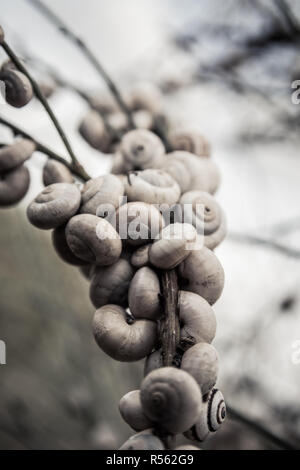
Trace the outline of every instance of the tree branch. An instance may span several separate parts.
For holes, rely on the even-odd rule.
[[[180,338],[180,333],[178,309],[178,291],[177,274],[175,269],[163,271],[161,275],[162,296],[162,300],[164,315],[161,324],[160,336],[162,347],[162,357],[164,366],[173,366],[174,364],[176,352]]]
[[[248,417],[231,406],[227,406],[228,415],[230,419],[236,420],[244,424],[262,437],[273,443],[276,446],[286,450],[297,450],[294,446],[280,437],[274,434],[256,421],[254,421]]]
[[[36,150],[41,152],[45,154],[50,158],[62,163],[76,176],[84,181],[90,180],[90,177],[82,167],[74,166],[73,162],[71,163],[65,160],[65,159],[37,140],[28,133],[9,121],[4,118],[0,116],[0,124],[1,124],[11,129],[15,135],[19,135],[32,141],[36,144]]]
[[[246,243],[256,245],[266,246],[266,247],[274,250],[293,258],[300,258],[300,251],[292,248],[287,247],[273,240],[251,235],[239,233],[228,233],[227,239],[238,242],[242,243]]]
[[[38,9],[43,16],[53,24],[80,49],[85,56],[93,66],[101,77],[105,82],[119,106],[127,117],[129,125],[132,129],[136,127],[133,120],[131,112],[124,101],[120,92],[114,81],[111,78],[102,65],[84,41],[66,26],[62,21],[49,7],[45,5],[39,0],[27,0],[37,9]]]

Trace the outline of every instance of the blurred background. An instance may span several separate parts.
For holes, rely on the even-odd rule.
[[[212,144],[212,156],[222,172],[222,185],[216,196],[227,216],[229,231],[227,239],[216,251],[224,267],[226,279],[223,295],[215,306],[219,329],[214,343],[220,356],[219,386],[232,410],[222,428],[200,447],[216,449],[245,449],[300,448],[300,206],[300,166],[299,149],[300,104],[292,104],[292,82],[300,78],[300,3],[295,1],[171,0],[50,0],[44,0],[89,46],[123,91],[138,81],[151,81],[163,91],[163,112],[175,128],[199,128]],[[30,191],[18,207],[0,211],[0,339],[6,342],[8,364],[0,366],[0,449],[103,449],[119,447],[132,432],[119,416],[118,401],[127,391],[140,387],[143,364],[118,363],[103,354],[96,345],[91,330],[91,321],[94,310],[88,296],[88,283],[77,268],[63,264],[51,246],[50,234],[31,227],[25,215],[26,206],[42,187],[41,170],[46,158],[37,152],[28,164],[32,178]],[[50,23],[26,0],[1,0],[0,18],[7,40],[28,63],[36,78],[50,84],[56,74],[67,82],[88,92],[106,90],[105,84],[76,47]],[[94,177],[111,170],[111,157],[91,148],[78,134],[78,125],[88,109],[87,103],[69,87],[56,86],[49,100],[67,133],[80,160]],[[33,101],[19,111],[4,104],[0,104],[0,113],[61,154],[65,153],[53,126],[37,101]],[[0,132],[1,142],[9,142],[12,138],[10,132],[2,126]],[[7,59],[1,51],[1,62]],[[285,442],[276,442],[275,435]]]

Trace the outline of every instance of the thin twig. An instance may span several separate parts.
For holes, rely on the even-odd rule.
[[[300,251],[292,248],[287,247],[273,240],[251,235],[238,233],[232,233],[232,232],[228,234],[227,239],[242,243],[246,243],[256,245],[261,245],[279,252],[293,258],[300,258]]]
[[[46,111],[53,123],[65,146],[70,156],[74,166],[78,166],[79,163],[65,134],[63,130],[47,100],[41,91],[38,84],[15,54],[6,41],[3,41],[1,45],[18,70],[25,74],[29,80],[32,86],[34,92],[37,97]]]
[[[74,164],[67,161],[65,159],[37,140],[28,133],[9,121],[4,118],[0,116],[0,124],[1,124],[11,129],[15,135],[19,135],[32,141],[36,144],[36,150],[41,152],[45,154],[49,157],[59,162],[64,164],[73,174],[84,181],[90,180],[90,177],[82,167],[78,169],[78,166],[74,166]]]
[[[254,421],[250,418],[239,411],[232,407],[227,405],[227,409],[229,417],[240,422],[244,424],[260,435],[264,438],[271,442],[276,446],[286,450],[297,450],[294,446],[280,437],[272,433],[272,432],[256,421]]]
[[[132,129],[136,127],[132,117],[132,113],[124,101],[118,88],[105,69],[87,45],[79,36],[69,29],[69,28],[49,7],[45,5],[39,0],[28,0],[32,5],[40,11],[44,16],[48,20],[53,24],[78,47],[97,71],[100,76],[104,80],[120,108],[127,117],[129,125]]]

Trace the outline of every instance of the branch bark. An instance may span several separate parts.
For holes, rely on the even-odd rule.
[[[163,366],[172,366],[174,365],[176,353],[180,338],[180,332],[178,308],[178,289],[177,274],[175,269],[163,271],[161,275],[162,299],[164,314],[161,324],[161,336],[162,352]]]

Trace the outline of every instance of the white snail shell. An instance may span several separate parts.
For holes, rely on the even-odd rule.
[[[49,158],[43,168],[43,184],[46,186],[57,183],[74,183],[74,178],[70,171],[63,163],[50,159]]]
[[[132,436],[121,446],[119,450],[164,450],[165,448],[163,443],[158,437],[153,434],[153,430],[149,429],[141,432]]]
[[[140,268],[145,266],[149,264],[149,249],[151,245],[152,244],[147,244],[145,245],[140,247],[135,250],[132,255],[130,261],[132,265],[136,268]]]
[[[149,249],[149,261],[154,266],[161,269],[171,269],[177,266],[185,259],[186,259],[194,248],[197,241],[197,233],[195,229],[192,225],[188,224],[174,223],[176,224],[171,224],[162,229],[157,238]]]
[[[180,131],[172,133],[169,137],[171,147],[175,150],[180,150],[187,151],[201,157],[209,157],[211,152],[210,145],[203,135],[197,131],[189,130],[191,131]]]
[[[128,298],[130,311],[135,318],[146,318],[152,320],[157,320],[161,315],[161,308],[159,299],[160,291],[160,284],[158,276],[153,270],[148,267],[141,267],[135,274],[132,279],[130,284]]]
[[[70,219],[66,227],[66,236],[67,242],[72,252],[78,257],[88,263],[95,264],[99,266],[108,266],[116,262],[120,257],[122,249],[122,245],[120,237],[111,224],[106,220],[91,214],[81,214],[75,216]]]
[[[127,171],[134,170],[142,170],[150,168],[159,168],[162,164],[165,151],[163,144],[157,135],[145,129],[137,129],[128,132],[123,137],[119,149],[124,161],[124,165]]]
[[[101,307],[107,304],[116,304],[124,307],[128,307],[128,291],[130,283],[134,274],[134,271],[130,264],[126,259],[121,258],[113,264],[109,266],[99,266],[94,269],[90,287],[90,298],[94,306],[97,308]]]
[[[18,167],[24,163],[27,159],[31,157],[36,148],[36,144],[28,139],[21,139],[16,141],[10,145],[5,145],[0,148],[0,172],[6,172]]]
[[[180,188],[176,181],[166,172],[158,169],[150,169],[133,173],[128,175],[128,180],[125,186],[126,194],[129,201],[139,201],[154,204],[167,204],[171,205],[176,203],[179,199],[181,193]]]
[[[82,204],[80,210],[81,213],[87,213],[102,216],[97,212],[102,208],[100,207],[110,203],[115,208],[119,207],[120,203],[124,194],[124,186],[121,180],[115,175],[108,174],[91,179],[85,183],[82,189]]]
[[[183,163],[189,172],[191,177],[191,180],[189,190],[196,190],[205,191],[214,194],[218,188],[220,184],[220,174],[218,169],[214,163],[209,159],[199,158],[195,155],[189,152],[183,151],[175,151],[167,155],[174,159],[179,161]]]
[[[150,82],[141,82],[136,84],[129,92],[126,98],[127,103],[130,108],[134,111],[141,110],[148,110],[151,114],[156,114],[161,111],[162,96],[159,88]]]
[[[181,161],[173,158],[172,153],[170,154],[166,154],[163,163],[162,169],[171,175],[174,179],[179,185],[182,193],[186,192],[190,188],[191,180],[192,180],[191,175],[188,169],[185,164]]]
[[[130,426],[136,431],[141,431],[150,428],[153,424],[146,416],[143,411],[140,399],[140,390],[133,390],[122,397],[119,403],[119,410],[122,417],[126,423]]]
[[[196,381],[201,388],[202,394],[204,396],[211,390],[217,381],[218,369],[218,357],[216,349],[210,344],[203,342],[196,344],[186,351],[183,355],[181,363],[181,369],[189,373]]]
[[[179,284],[181,289],[193,292],[204,298],[212,305],[217,301],[223,291],[224,283],[224,271],[218,259],[213,251],[203,246],[200,250],[192,251],[188,257],[179,265]]]
[[[129,244],[136,245],[140,245],[145,244],[154,239],[163,227],[164,225],[164,221],[162,216],[158,209],[153,205],[141,202],[130,202],[132,203],[125,204],[118,208],[116,214],[116,228],[122,239],[126,240]]]
[[[24,197],[28,190],[30,182],[30,175],[28,169],[23,165],[22,165],[12,170],[1,174],[0,179],[0,207],[7,207],[17,203]]]
[[[164,367],[155,370],[148,374],[144,379],[141,386],[141,401],[144,412],[149,419],[154,422],[163,430],[173,434],[184,432],[194,424],[202,405],[202,398],[200,389],[198,385],[191,375],[182,370],[171,367]]]
[[[56,252],[61,259],[65,262],[69,264],[77,266],[81,266],[87,264],[83,260],[75,256],[69,247],[68,243],[67,243],[65,231],[66,225],[61,225],[53,230],[52,235],[52,242]]]
[[[81,123],[79,127],[79,132],[84,139],[94,148],[103,152],[107,152],[109,148],[111,142],[111,138],[106,129],[105,124],[102,118],[98,112],[92,109],[84,118]]]
[[[202,342],[211,343],[215,336],[216,330],[216,318],[213,310],[209,303],[206,300],[195,293],[181,290],[178,295],[179,317],[181,329],[180,330],[180,349],[185,350],[196,344]]]
[[[209,248],[213,249],[222,242],[226,235],[227,228],[225,214],[213,196],[207,192],[201,191],[189,191],[181,196],[180,203],[183,207],[187,204],[192,204],[191,220],[188,221],[197,228],[199,234],[204,236],[204,245]]]
[[[184,433],[187,438],[201,442],[205,440],[209,434],[209,433],[217,431],[225,419],[226,417],[226,406],[223,395],[219,390],[214,388],[211,391],[205,403],[205,406],[201,410],[198,419],[193,427],[188,431]]]
[[[106,305],[97,310],[94,316],[93,323],[93,330],[96,341],[99,347],[107,354],[114,359],[123,362],[130,362],[137,361],[149,355],[154,347],[157,340],[157,326],[155,322],[144,319],[135,320],[132,324],[128,324],[125,310],[121,307],[117,305]]]
[[[47,186],[31,203],[27,209],[27,214],[28,218],[33,225],[41,229],[46,229],[55,228],[66,223],[77,211],[79,207],[81,198],[80,192],[78,188],[75,184],[63,183],[57,183]]]

